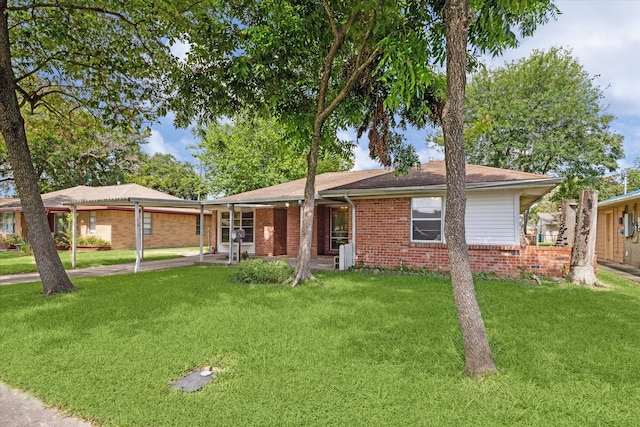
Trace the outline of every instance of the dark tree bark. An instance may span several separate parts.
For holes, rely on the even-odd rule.
[[[445,148],[447,191],[445,221],[445,230],[455,303],[461,328],[465,353],[465,371],[467,375],[475,377],[497,371],[489,344],[484,324],[476,297],[465,235],[465,213],[466,203],[464,146],[463,137],[463,120],[466,73],[467,36],[470,19],[468,0],[447,0],[445,4],[446,38],[446,64],[447,86],[446,101],[442,117]]]
[[[601,285],[595,274],[594,264],[597,220],[598,191],[594,190],[584,190],[580,193],[578,209],[578,215],[575,234],[575,240],[573,246],[570,269],[567,279],[572,282],[591,287]]]
[[[0,19],[0,131],[4,138],[7,148],[16,186],[20,195],[22,210],[28,226],[29,240],[35,256],[45,295],[51,295],[57,293],[70,291],[75,289],[65,271],[56,250],[47,219],[46,212],[42,201],[35,171],[33,166],[25,132],[24,121],[21,115],[16,94],[15,76],[12,68],[7,14],[3,13]],[[1,0],[0,9],[5,11],[7,6],[7,0]]]
[[[574,200],[563,200],[561,203],[561,210],[560,223],[558,235],[556,242],[556,246],[564,246],[573,247],[575,239],[576,219],[576,205]]]

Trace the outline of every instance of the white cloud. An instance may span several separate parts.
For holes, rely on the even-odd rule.
[[[162,134],[157,130],[151,128],[151,134],[148,139],[148,143],[143,145],[142,148],[143,151],[151,155],[158,153],[163,154],[171,154],[179,158],[178,154],[174,147],[166,142]]]
[[[188,42],[184,41],[177,41],[172,45],[170,47],[170,52],[180,60],[184,60],[189,52],[191,48],[190,44]]]
[[[360,170],[381,169],[382,167],[378,162],[370,158],[368,149],[363,149],[360,144],[355,147],[354,151],[355,157],[354,166],[352,170]]]

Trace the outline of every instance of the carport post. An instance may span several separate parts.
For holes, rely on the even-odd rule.
[[[140,206],[138,202],[135,203],[134,214],[135,240],[136,244],[136,259],[134,269],[134,273],[138,273],[140,266],[140,247],[141,239],[140,232],[141,234],[140,219]]]
[[[77,209],[76,205],[72,205],[71,213],[72,215],[72,243],[71,241],[72,249],[72,268],[76,268],[76,262],[77,240]]]
[[[204,218],[204,207],[201,203],[200,208],[200,234],[199,239],[200,243],[199,260],[201,262],[203,262],[203,257],[204,235],[204,231],[205,227]]]
[[[235,205],[231,204],[226,205],[228,206],[230,214],[229,235],[229,259],[228,264],[232,264],[233,262],[233,242],[231,237],[234,229],[234,206]]]

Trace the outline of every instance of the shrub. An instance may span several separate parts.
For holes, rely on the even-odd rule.
[[[16,234],[9,234],[7,235],[0,235],[0,246],[14,246],[19,243],[23,242],[23,240],[21,236]]]
[[[282,283],[286,280],[293,274],[293,270],[289,265],[287,261],[283,260],[268,262],[262,259],[245,260],[237,266],[237,270],[231,277],[232,280],[239,283],[249,284]]]
[[[85,236],[77,236],[77,246],[98,247],[107,247],[111,245],[110,242],[97,236],[93,235],[89,235]]]

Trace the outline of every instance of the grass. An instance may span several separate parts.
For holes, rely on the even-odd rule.
[[[157,272],[74,280],[79,292],[45,299],[38,284],[0,286],[0,379],[100,425],[145,426],[309,425],[542,426],[636,425],[640,419],[640,324],[640,287],[602,272],[600,278],[615,287],[609,291],[593,291],[566,285],[535,286],[508,282],[477,281],[477,291],[500,374],[476,380],[463,377],[463,351],[450,284],[446,279],[343,273],[319,273],[317,282],[294,289],[280,286],[231,284],[232,267],[200,266]],[[169,388],[170,382],[191,369],[209,364],[225,368],[219,379],[198,392],[186,394]]]
[[[135,262],[136,256],[134,250],[111,250],[107,251],[85,252],[79,251],[76,255],[76,264],[77,268],[82,268]],[[19,251],[2,251],[0,254],[0,275],[5,274],[16,274],[36,272],[37,268],[33,255],[28,256]],[[156,250],[152,249],[147,249],[144,256],[145,260],[158,260],[176,258],[182,256],[168,249]],[[64,269],[71,269],[71,251],[57,251],[63,263]],[[177,248],[176,251],[185,250],[185,248]]]

